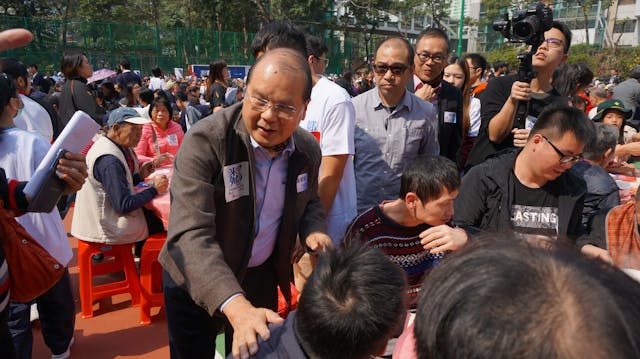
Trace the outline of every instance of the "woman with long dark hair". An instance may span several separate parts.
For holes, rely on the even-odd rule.
[[[87,79],[93,75],[93,69],[88,59],[83,53],[78,52],[64,53],[61,62],[61,70],[66,79],[59,97],[59,102],[60,116],[63,124],[66,124],[77,110],[85,111],[96,122],[101,125],[105,112],[99,105],[87,87]]]
[[[230,75],[226,61],[222,60],[217,60],[210,63],[209,70],[209,74],[207,78],[207,89],[205,93],[205,100],[209,102],[211,108],[214,112],[226,107],[225,96],[228,85],[230,79]]]

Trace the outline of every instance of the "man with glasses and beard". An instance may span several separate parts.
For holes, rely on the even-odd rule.
[[[356,181],[358,213],[379,204],[384,200],[397,197],[400,187],[400,180],[403,168],[419,154],[438,155],[440,151],[438,136],[438,125],[436,108],[430,103],[423,101],[406,89],[407,84],[413,75],[414,65],[414,49],[404,38],[392,37],[381,42],[377,47],[373,64],[373,69],[377,86],[353,99],[356,116],[354,165]]]

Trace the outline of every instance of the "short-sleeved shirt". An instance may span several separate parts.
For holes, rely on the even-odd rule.
[[[348,225],[356,214],[356,189],[353,162],[353,156],[355,152],[354,140],[355,112],[350,96],[343,88],[323,77],[312,87],[311,100],[307,108],[305,118],[299,125],[313,134],[318,138],[323,156],[342,155],[349,155],[343,171],[342,177],[331,209],[327,216],[327,225],[329,233],[336,246],[342,238]]]
[[[357,193],[358,213],[374,206],[385,200],[398,198],[401,174],[405,166],[420,154],[438,155],[439,151],[437,110],[432,104],[422,100],[406,90],[400,103],[393,109],[386,107],[379,96],[378,89],[374,88],[358,96],[353,99],[356,115],[355,142],[355,158],[354,163]]]

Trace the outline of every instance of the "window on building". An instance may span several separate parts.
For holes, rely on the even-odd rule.
[[[635,32],[637,20],[633,19],[629,19],[625,20],[621,20],[617,21],[614,27],[614,33],[631,33]]]

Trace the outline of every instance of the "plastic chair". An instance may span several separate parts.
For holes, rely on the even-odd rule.
[[[123,293],[130,293],[132,305],[135,306],[139,304],[140,298],[140,289],[138,276],[133,257],[132,250],[133,243],[117,245],[110,245],[102,243],[95,243],[78,240],[79,285],[82,314],[82,318],[89,318],[93,316],[93,302],[99,299],[112,296]],[[93,285],[93,277],[96,276],[117,272],[124,271],[125,276],[124,280],[98,285]],[[105,255],[102,261],[95,263],[91,259],[96,253]]]
[[[142,250],[140,264],[140,285],[141,289],[140,312],[140,324],[147,325],[151,323],[150,311],[152,307],[164,307],[164,300],[162,290],[162,269],[157,259],[167,237],[167,232],[151,235],[146,241]]]

